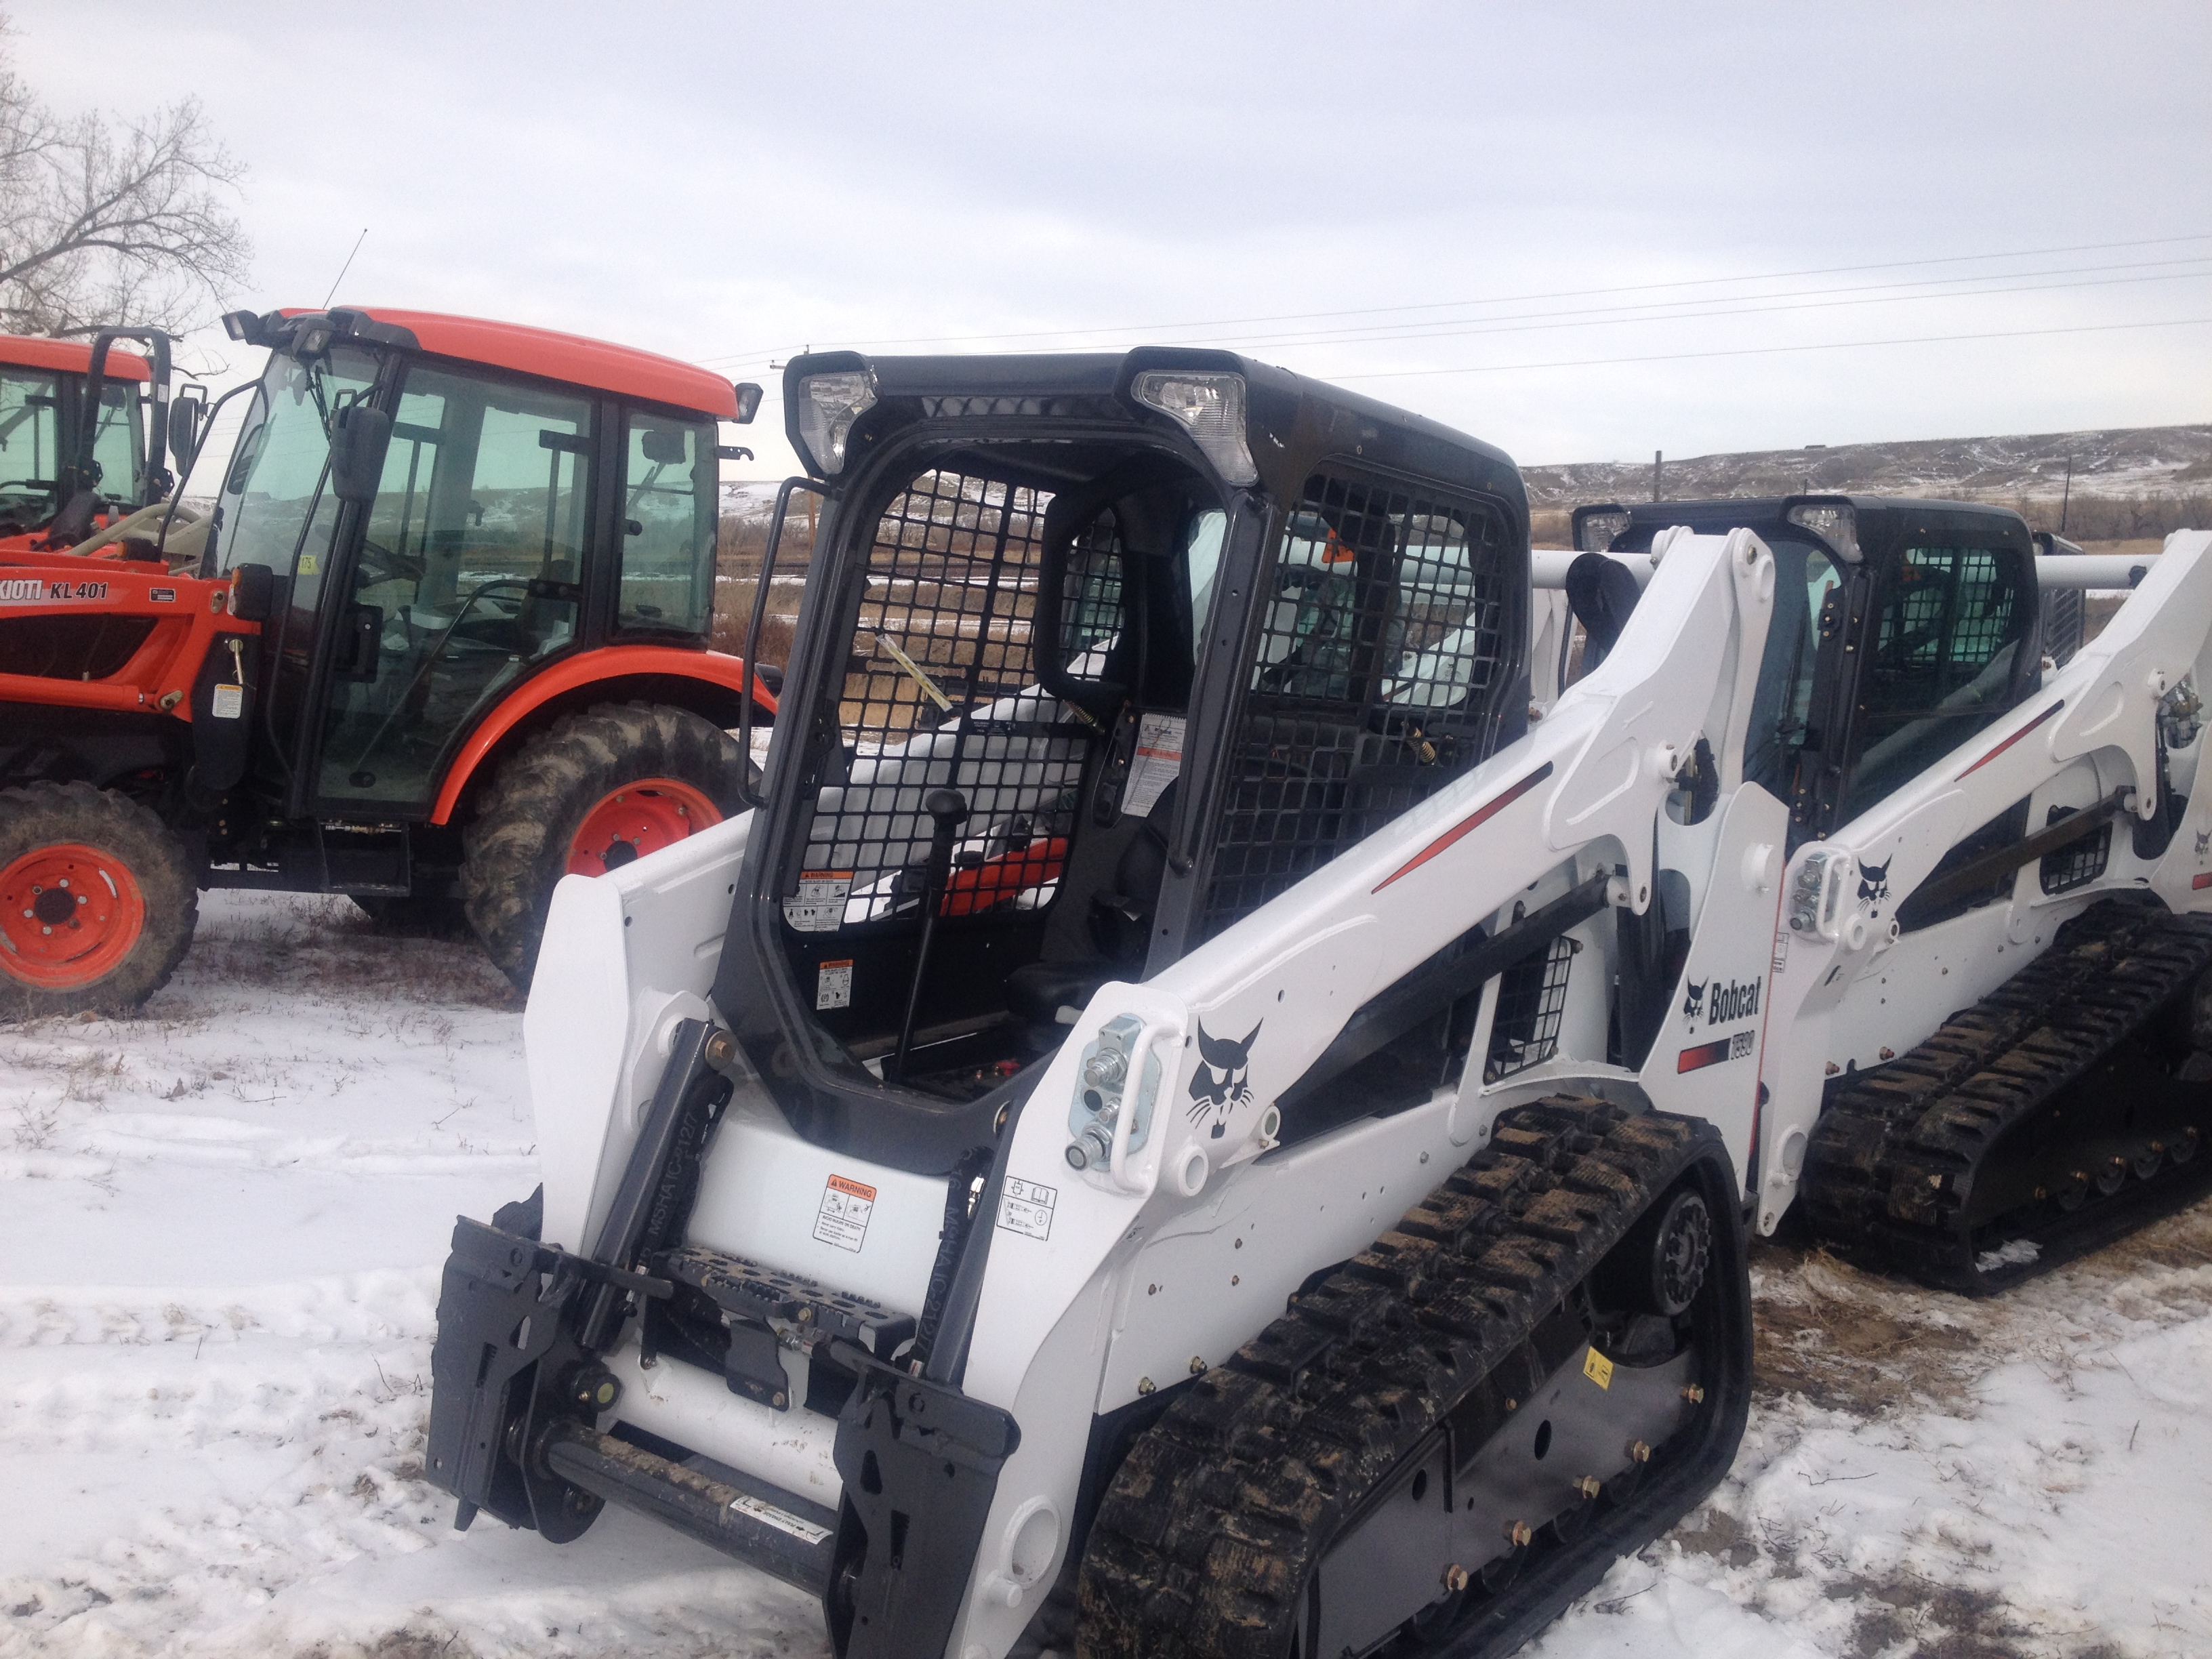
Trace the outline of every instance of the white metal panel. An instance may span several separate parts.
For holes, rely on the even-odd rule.
[[[945,1215],[946,1181],[881,1166],[816,1146],[794,1134],[780,1110],[755,1088],[746,1087],[732,1101],[709,1152],[687,1236],[690,1242],[878,1302],[900,1313],[920,1316]],[[823,1221],[824,1202],[854,1195],[830,1186],[834,1176],[874,1192],[854,1249],[850,1205],[840,1218]]]

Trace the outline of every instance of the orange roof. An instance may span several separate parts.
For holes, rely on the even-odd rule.
[[[79,374],[89,373],[91,354],[90,342],[29,337],[0,336],[0,364]],[[118,346],[109,350],[103,373],[107,378],[149,380],[151,373],[143,358]]]
[[[670,357],[570,334],[509,323],[378,307],[354,307],[373,319],[410,330],[424,351],[540,376],[734,420],[737,410],[732,381]]]

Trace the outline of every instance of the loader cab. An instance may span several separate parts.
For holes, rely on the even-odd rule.
[[[2017,513],[1971,504],[1893,498],[1797,496],[1768,500],[1679,501],[1579,508],[1574,520],[1577,546],[1585,551],[1647,553],[1665,527],[1682,524],[1702,534],[1747,526],[1769,544],[1777,560],[1776,605],[1759,674],[1742,773],[1790,806],[1790,848],[1832,833],[1998,719],[2038,688],[2044,641],[2030,531]]]
[[[221,486],[202,574],[218,576],[255,564],[274,572],[275,611],[262,635],[268,662],[252,786],[287,817],[405,823],[441,814],[441,790],[462,745],[525,684],[587,652],[646,645],[706,649],[714,611],[720,420],[738,418],[732,384],[665,358],[548,331],[432,313],[343,308],[225,319],[234,337],[271,349]]]
[[[158,382],[146,357],[98,342],[0,337],[0,540],[47,531],[72,495],[88,489],[106,502],[135,507],[161,495],[169,480],[160,466],[160,449],[148,447],[149,392]],[[167,391],[166,337],[156,337],[163,359],[158,384]],[[100,369],[96,393],[92,384],[95,358]]]
[[[1224,931],[1519,733],[1526,722],[1527,509],[1516,472],[1498,452],[1411,416],[1224,353],[1158,350],[1106,356],[902,359],[816,354],[787,370],[787,418],[809,474],[785,489],[825,497],[766,787],[723,952],[715,998],[801,1133],[927,1168],[936,1145],[975,1146],[963,1112],[1048,1052],[1102,982],[1142,980]]]

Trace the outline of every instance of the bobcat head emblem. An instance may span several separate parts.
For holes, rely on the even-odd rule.
[[[1194,1123],[1213,1115],[1210,1138],[1222,1138],[1229,1116],[1238,1107],[1249,1103],[1254,1096],[1249,1080],[1249,1052],[1264,1023],[1259,1024],[1241,1041],[1212,1036],[1200,1022],[1197,1036],[1200,1060],[1189,1084],[1190,1118]]]
[[[1688,1020],[1694,1024],[1702,1014],[1706,988],[1709,981],[1686,981],[1687,991],[1682,1011]]]
[[[1861,878],[1858,889],[1858,897],[1877,903],[1885,901],[1890,894],[1887,877],[1891,860],[1877,867],[1869,864],[1861,866]]]
[[[2205,856],[2209,849],[2212,849],[2212,830],[2197,833],[2195,836],[2195,855],[2201,860]]]

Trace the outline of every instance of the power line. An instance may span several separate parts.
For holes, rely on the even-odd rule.
[[[1229,338],[1236,345],[1389,345],[1395,341],[1443,341],[1468,334],[1526,334],[1562,327],[1607,327],[1621,323],[1695,323],[1722,316],[1761,316],[1776,312],[1820,312],[1846,305],[1881,305],[1937,299],[1982,299],[1991,295],[2045,295],[2068,288],[2117,288],[2131,283],[2164,283],[2212,276],[2212,270],[2179,270],[2155,276],[2103,276],[2080,283],[2016,283],[2009,288],[1960,288],[1945,295],[1870,295],[1863,299],[1818,299],[1807,305],[1730,305],[1701,312],[1669,312],[1664,316],[1605,316],[1572,312],[1532,312],[1539,319],[1561,319],[1565,321],[1519,321],[1516,319],[1489,319],[1462,327],[1422,327],[1417,331],[1362,331],[1358,334],[1340,334],[1327,329],[1313,334],[1276,334],[1259,338]],[[1791,295],[1755,295],[1747,299],[1803,299]],[[2197,261],[2149,261],[2153,264],[2200,264]],[[1857,289],[1824,289],[1827,292],[1861,292]],[[2021,272],[2023,277],[2045,272]],[[2130,270],[2126,264],[2110,270]]]
[[[2212,240],[2212,232],[2094,244],[2062,245],[2018,250],[1650,283],[1428,302],[1193,321],[1122,325],[1088,325],[1055,330],[896,337],[878,341],[878,345],[905,345],[1051,338],[1085,334],[1127,335],[1158,331],[1315,320],[1337,317],[1375,316],[1472,307],[1589,297],[1888,270],[1917,269],[1940,264],[1961,264]],[[789,354],[793,348],[756,348],[702,360],[704,364],[768,361]]]
[[[1891,338],[1886,339],[1721,349],[1553,362],[1364,372],[1345,374],[1312,374],[1309,378],[1333,381],[1607,366],[1785,353],[1839,350],[1882,346],[1946,343],[2212,325],[2212,317]]]

